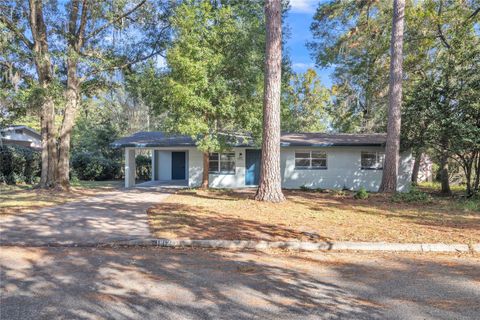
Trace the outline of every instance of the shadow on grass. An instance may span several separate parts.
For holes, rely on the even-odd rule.
[[[434,199],[432,203],[419,203],[393,202],[390,196],[379,194],[372,194],[367,200],[357,200],[353,198],[353,194],[341,195],[310,192],[295,190],[284,190],[284,194],[289,202],[298,206],[295,210],[300,211],[305,207],[305,211],[322,213],[323,212],[349,212],[352,216],[356,213],[365,216],[378,217],[394,226],[396,222],[403,223],[403,228],[408,228],[408,224],[431,228],[433,233],[442,232],[447,238],[449,232],[467,232],[467,237],[480,239],[480,212],[469,210],[461,210],[455,207],[455,199]],[[197,234],[203,234],[210,238],[222,236],[232,238],[235,234],[242,238],[258,238],[266,240],[273,236],[276,226],[281,240],[294,238],[306,240],[312,240],[305,237],[304,233],[281,224],[275,226],[263,224],[257,221],[242,219],[242,212],[235,214],[222,214],[226,209],[221,207],[223,201],[232,202],[237,201],[252,200],[256,190],[245,189],[243,190],[215,190],[196,192],[183,192],[179,194],[192,198],[192,205],[173,203],[169,203],[167,210],[162,210],[164,204],[160,204],[156,213],[166,213],[157,217],[157,221],[154,225],[153,231],[165,232],[170,224],[172,232],[184,237],[193,236]],[[218,201],[218,211],[213,204],[207,207],[195,206],[195,199]],[[286,214],[290,212],[281,204],[272,204],[272,209],[276,206]],[[320,242],[329,240],[326,236],[317,235]],[[247,203],[244,210],[248,210],[251,206]],[[329,227],[322,221],[324,227]],[[356,224],[352,220],[352,227]]]
[[[255,240],[278,241],[299,240],[331,243],[329,238],[324,237],[316,233],[306,232],[290,228],[283,224],[274,223],[270,224],[241,218],[242,213],[238,212],[238,217],[233,217],[232,215],[222,214],[204,207],[170,202],[163,202],[148,210],[149,224],[151,232],[158,237],[185,239],[213,239],[236,240]],[[223,194],[221,198],[211,197],[207,197],[210,199],[233,201],[237,198],[226,198]],[[246,194],[238,196],[243,198]]]

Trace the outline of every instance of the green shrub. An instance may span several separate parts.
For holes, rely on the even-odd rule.
[[[39,179],[41,169],[41,156],[40,152],[26,147],[13,145],[6,145],[4,146],[0,146],[0,183],[16,184],[25,182],[28,183],[32,183]]]
[[[421,191],[414,187],[411,187],[410,191],[404,193],[398,192],[393,195],[392,200],[395,202],[427,202],[431,201],[431,200],[430,196],[426,193]]]
[[[118,177],[120,172],[120,166],[117,161],[107,158],[99,154],[95,154],[88,152],[82,152],[75,154],[72,158],[72,167],[75,172],[74,176],[75,175],[81,180],[109,180],[114,179]]]
[[[364,187],[362,187],[355,193],[354,198],[357,199],[367,199],[369,197],[369,193],[367,191]]]
[[[151,157],[143,155],[137,155],[135,161],[136,159],[136,174],[138,179],[141,180],[150,180],[151,178],[152,167],[151,162]]]
[[[305,185],[301,185],[300,188],[301,191],[310,191],[313,190],[309,187]]]
[[[334,196],[338,196],[342,197],[347,196],[348,192],[344,190],[336,189],[335,188],[332,192],[332,193]]]

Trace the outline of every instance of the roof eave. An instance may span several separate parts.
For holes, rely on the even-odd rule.
[[[361,147],[374,146],[381,147],[385,146],[385,143],[325,143],[321,144],[303,143],[281,143],[281,147],[340,147],[338,146],[346,147]]]

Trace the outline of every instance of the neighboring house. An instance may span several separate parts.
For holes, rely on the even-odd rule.
[[[335,134],[313,133],[288,133],[281,136],[281,165],[282,187],[295,189],[304,186],[312,188],[345,189],[356,190],[363,187],[370,191],[377,191],[381,181],[385,146],[386,134]],[[118,148],[125,148],[125,188],[135,186],[135,151],[148,149],[152,151],[152,180],[159,184],[166,183],[196,187],[201,185],[203,168],[203,155],[196,147],[194,140],[188,136],[176,135],[167,135],[161,132],[141,132],[115,141],[112,146]],[[231,188],[252,187],[258,185],[260,170],[261,151],[252,144],[248,139],[240,138],[237,143],[233,144],[230,152],[220,153],[211,153],[210,158],[209,181],[212,188]],[[412,161],[411,152],[405,152],[400,155],[398,186],[398,191],[408,191],[411,181]]]
[[[33,129],[26,126],[11,126],[4,128],[0,129],[0,144],[7,145],[19,145],[32,148],[37,150],[41,149],[41,135]]]

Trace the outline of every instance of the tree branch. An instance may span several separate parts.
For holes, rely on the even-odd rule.
[[[120,65],[116,64],[116,65],[105,68],[99,69],[94,70],[88,73],[89,76],[95,75],[104,72],[118,70],[124,69],[128,67],[144,61],[149,59],[157,55],[164,57],[165,56],[161,53],[164,49],[159,49],[147,55],[128,62],[126,62]],[[81,78],[79,82],[82,82],[86,80],[85,76],[81,77]]]
[[[126,17],[134,12],[143,5],[146,1],[147,0],[141,0],[136,6],[109,22],[108,22],[102,26],[97,29],[93,31],[87,36],[85,37],[85,41],[93,37],[94,37],[109,27],[113,24]]]
[[[17,28],[13,22],[7,19],[4,15],[0,15],[0,21],[5,24],[6,27],[22,42],[30,49],[33,49],[33,43]]]
[[[476,9],[467,19],[467,21],[475,17],[480,11],[480,7]]]
[[[437,22],[437,27],[438,35],[444,45],[445,45],[447,49],[451,49],[451,47],[447,41],[444,35],[440,24],[438,23]],[[440,17],[442,15],[443,1],[440,1],[438,11],[438,16]]]
[[[80,24],[78,32],[78,38],[77,42],[78,50],[83,46],[84,42],[85,31],[87,22],[88,4],[88,0],[83,0],[82,7],[82,11]]]
[[[451,47],[449,43],[447,41],[444,35],[443,34],[442,28],[441,28],[440,24],[437,24],[438,36],[447,49],[451,49]]]

